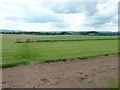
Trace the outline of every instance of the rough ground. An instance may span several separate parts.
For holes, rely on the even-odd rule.
[[[59,62],[42,64],[33,64],[23,65],[15,67],[9,68],[4,68],[2,72],[3,79],[2,84],[3,88],[42,88],[98,88],[107,87],[108,82],[110,78],[116,77],[117,80],[118,76],[118,57],[116,56],[100,56],[102,57],[91,58],[83,60],[75,59],[77,60],[63,62]]]

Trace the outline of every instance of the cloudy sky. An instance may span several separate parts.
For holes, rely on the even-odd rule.
[[[117,31],[118,29],[118,0],[98,0],[92,0],[88,2],[88,0],[73,0],[75,1],[69,0],[0,0],[0,29],[10,29],[17,30],[36,31],[88,31],[92,30],[99,31]]]

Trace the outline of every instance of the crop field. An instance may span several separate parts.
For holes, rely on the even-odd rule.
[[[63,61],[70,60],[76,58],[86,58],[92,56],[106,55],[113,54],[117,54],[118,52],[118,43],[117,36],[92,36],[74,35],[40,35],[42,36],[36,35],[17,35],[7,34],[3,34],[2,37],[2,66],[5,67],[9,67],[28,63],[32,61],[43,63],[46,62]],[[34,41],[30,43],[16,43],[16,39],[19,39],[23,41],[24,42],[27,40],[25,39],[30,39]]]

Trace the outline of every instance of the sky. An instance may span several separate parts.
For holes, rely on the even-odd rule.
[[[0,0],[0,29],[20,30],[27,31],[117,31],[118,29],[118,0],[74,0]]]

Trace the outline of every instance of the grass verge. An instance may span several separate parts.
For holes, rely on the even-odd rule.
[[[38,61],[39,63],[49,63],[53,62],[66,61],[71,61],[76,59],[85,60],[90,58],[101,57],[99,56],[104,56],[117,55],[116,53],[112,53],[110,54],[104,54],[93,56],[80,57],[74,58],[64,58],[58,59],[54,59],[48,60],[50,59],[42,60]],[[15,67],[16,66],[29,64],[30,62],[25,61],[21,61],[21,62],[12,63],[8,64],[2,64],[2,66],[0,66],[0,67],[4,68]],[[31,60],[31,62],[32,62],[32,61]],[[36,62],[37,62],[37,61],[36,61]]]
[[[109,90],[120,90],[120,84],[117,79],[113,78],[110,78],[108,81],[108,86],[107,84],[108,88],[112,88]]]

